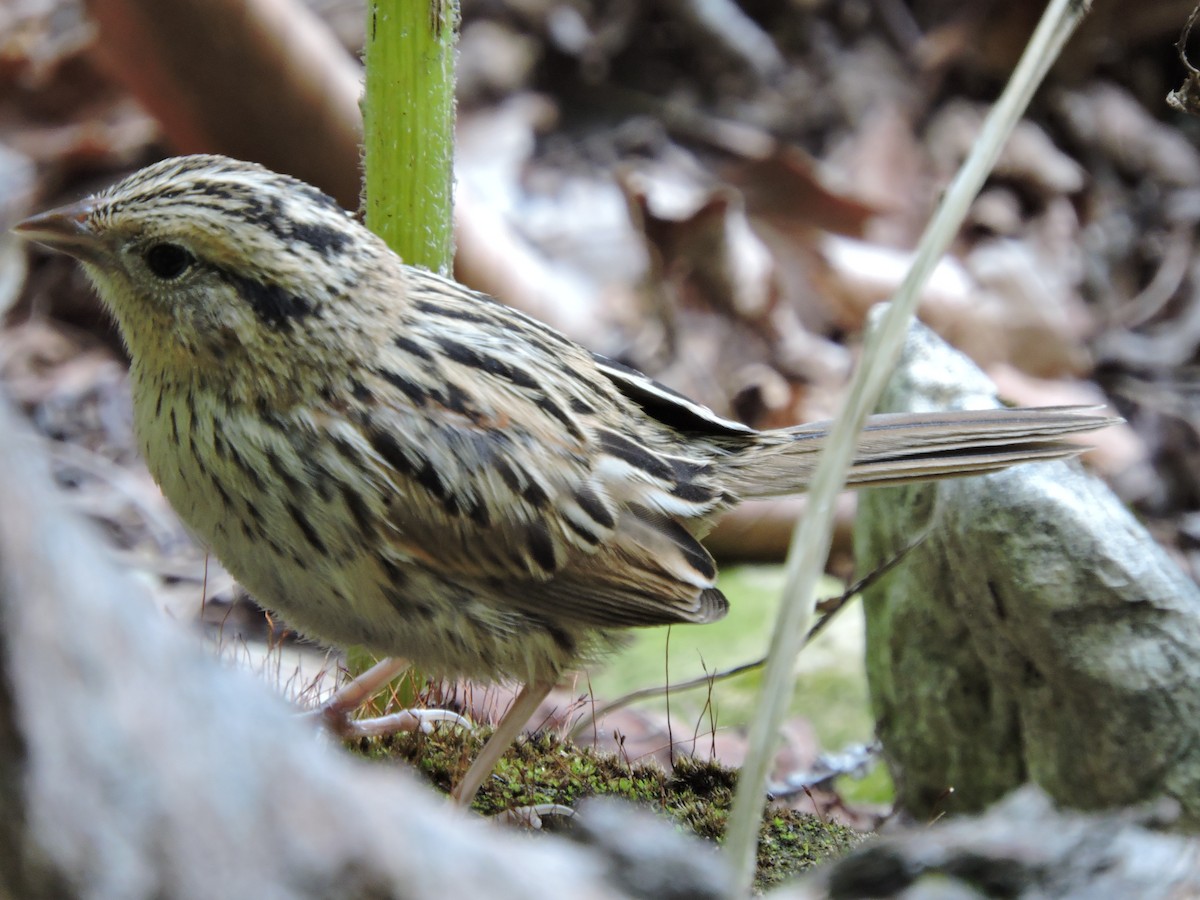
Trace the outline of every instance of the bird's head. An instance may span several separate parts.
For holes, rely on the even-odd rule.
[[[284,356],[296,362],[298,339],[307,333],[319,343],[358,282],[388,260],[384,246],[335,201],[312,186],[253,164],[211,154],[168,159],[139,171],[98,194],[23,221],[15,230],[26,238],[79,259],[114,316],[135,361],[222,366],[233,356]]]

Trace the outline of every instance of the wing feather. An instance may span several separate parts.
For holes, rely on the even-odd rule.
[[[364,414],[355,423],[358,445],[366,449],[377,489],[386,503],[389,538],[397,557],[416,560],[462,585],[480,584],[479,598],[603,627],[708,620],[724,613],[725,600],[713,586],[716,565],[698,541],[670,515],[701,512],[714,505],[714,494],[693,485],[701,464],[664,456],[605,426],[615,409],[629,403],[587,352],[544,326],[426,274],[434,286],[423,285],[421,313],[398,326],[403,337],[388,343],[361,375]]]

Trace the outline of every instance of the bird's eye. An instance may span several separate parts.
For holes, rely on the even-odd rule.
[[[144,253],[144,259],[147,266],[154,275],[163,280],[174,280],[184,274],[195,262],[195,257],[183,247],[172,243],[156,243],[148,247]]]

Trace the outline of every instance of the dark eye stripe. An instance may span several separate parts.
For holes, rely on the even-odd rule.
[[[261,322],[272,330],[289,331],[294,322],[316,314],[318,309],[309,299],[286,291],[278,285],[269,284],[226,270],[217,270],[226,281],[231,284]]]

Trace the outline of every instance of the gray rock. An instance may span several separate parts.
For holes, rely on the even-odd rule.
[[[1200,843],[1191,838],[1152,830],[1171,814],[1156,806],[1101,815],[1060,811],[1038,788],[1026,786],[976,818],[966,818],[878,837],[794,887],[772,895],[779,900],[787,898],[894,898],[906,900],[965,900],[969,898],[1002,897],[1014,900],[1094,900],[1124,898],[1159,900],[1200,896]]]
[[[880,567],[922,538],[896,569],[866,592],[868,674],[878,729],[903,808],[923,819],[947,811],[978,810],[1025,782],[1038,784],[1060,803],[1085,809],[1132,804],[1161,796],[1177,799],[1188,822],[1200,820],[1200,594],[1105,485],[1074,462],[1030,465],[983,477],[862,493],[854,546],[861,575]],[[889,411],[995,405],[992,385],[974,365],[920,326],[909,337],[904,362],[883,403]]]
[[[728,897],[732,882],[730,870],[715,845],[680,833],[649,812],[609,798],[594,798],[584,802],[568,837],[592,848],[594,853],[608,861],[608,880],[633,896],[665,900],[723,900]]]

